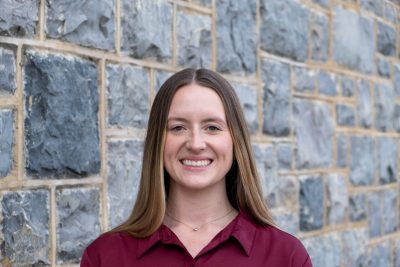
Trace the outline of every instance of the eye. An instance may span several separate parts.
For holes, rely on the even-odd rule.
[[[206,127],[207,131],[212,132],[214,132],[221,131],[221,130],[218,126],[212,125],[210,125]]]
[[[184,127],[180,125],[178,125],[174,126],[170,127],[170,128],[169,130],[173,132],[177,132],[176,133],[184,131],[185,129]]]

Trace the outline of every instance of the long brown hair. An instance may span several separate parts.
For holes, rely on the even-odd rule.
[[[167,118],[172,100],[177,90],[182,87],[194,83],[212,89],[218,94],[222,101],[233,143],[234,151],[234,160],[231,168],[226,177],[226,187],[229,201],[235,209],[246,211],[258,223],[262,225],[274,225],[272,217],[263,199],[261,190],[260,181],[257,171],[245,119],[238,98],[231,85],[218,73],[204,69],[184,69],[170,77],[161,87],[155,98],[151,109],[145,141],[140,185],[136,201],[130,217],[123,223],[111,231],[123,231],[140,238],[149,236],[155,232],[162,223],[165,214],[169,183],[169,177],[163,166],[163,155],[167,124]]]

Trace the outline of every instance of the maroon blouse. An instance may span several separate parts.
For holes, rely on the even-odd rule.
[[[102,235],[89,245],[84,252],[81,263],[81,267],[121,267],[125,266],[136,267],[217,267],[225,266],[234,267],[255,267],[259,266],[280,267],[313,267],[310,258],[300,241],[291,235],[271,226],[262,226],[255,224],[245,213],[241,212],[236,218],[212,239],[208,245],[202,249],[198,255],[194,258],[190,255],[179,239],[167,226],[163,225],[151,236],[143,239],[135,238],[125,233],[107,233]]]

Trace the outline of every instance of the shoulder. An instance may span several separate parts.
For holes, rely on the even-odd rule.
[[[259,226],[258,229],[258,234],[262,236],[266,237],[275,243],[282,244],[283,244],[287,247],[292,247],[294,248],[299,247],[303,247],[303,246],[301,242],[298,238],[293,235],[282,230],[274,226],[268,225],[266,226]]]
[[[254,235],[255,237],[255,241],[260,242],[267,246],[271,246],[273,245],[278,247],[282,246],[289,249],[304,248],[302,244],[299,239],[292,235],[282,230],[275,226],[271,225],[263,225],[259,223],[252,217],[245,212],[241,211],[238,218],[240,225],[240,227],[245,229],[245,231],[254,231],[251,229],[255,229]]]
[[[262,225],[244,211],[241,211],[237,227],[245,238],[239,238],[243,241],[242,243],[246,244],[247,240],[251,240],[251,254],[255,257],[261,259],[262,262],[266,262],[274,266],[291,266],[312,267],[310,258],[306,250],[300,240],[294,236],[272,225]]]
[[[110,250],[114,250],[136,246],[138,239],[125,232],[108,232],[101,235],[91,243],[88,247],[88,249],[105,250],[103,249]]]
[[[128,244],[134,243],[137,239],[135,238],[130,235],[126,233],[120,232],[108,232],[101,235],[91,243],[88,247],[89,248],[95,248],[100,249],[106,247],[122,246]]]
[[[85,250],[83,254],[82,259],[81,266],[100,266],[100,262],[104,262],[104,259],[118,259],[118,255],[122,256],[128,251],[135,251],[137,247],[137,239],[126,233],[116,232],[108,232],[103,234],[93,241]]]
[[[264,243],[264,249],[261,253],[267,253],[273,258],[284,258],[288,261],[287,266],[312,266],[310,258],[305,248],[299,239],[292,235],[288,233],[273,226],[267,225],[269,226],[259,226],[257,230],[256,240],[256,244]]]

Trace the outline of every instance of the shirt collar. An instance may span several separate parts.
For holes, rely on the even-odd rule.
[[[239,214],[235,220],[236,222],[232,230],[231,235],[233,237],[237,240],[242,247],[247,256],[249,256],[253,245],[256,234],[257,229],[257,225],[246,212],[240,210]]]
[[[172,236],[172,232],[169,228],[162,224],[151,236],[145,238],[139,239],[138,238],[137,258],[141,257],[156,244],[161,241],[166,241],[171,240]]]
[[[257,225],[246,212],[240,211],[237,217],[226,227],[218,234],[224,241],[230,237],[235,238],[243,249],[247,256],[249,256],[252,248],[257,229]],[[171,243],[174,234],[168,227],[162,224],[150,237],[144,238],[138,240],[137,257],[138,258],[142,257],[148,251],[156,244],[160,242],[167,244]]]

